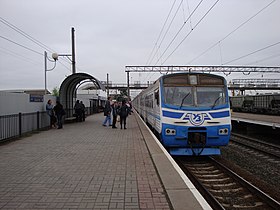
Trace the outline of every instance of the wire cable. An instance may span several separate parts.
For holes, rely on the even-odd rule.
[[[223,41],[239,29],[246,24],[251,20],[254,18],[267,8],[273,3],[277,0],[274,0],[260,10],[255,14],[253,15],[245,21],[242,23],[237,27],[229,33],[223,38],[211,46],[196,57],[192,59],[192,60],[187,63],[190,64],[199,58],[210,50],[216,46],[221,42]]]
[[[272,59],[280,56],[279,52],[278,54],[275,54],[262,59],[252,62],[245,64],[246,65],[250,65],[264,61]]]
[[[55,52],[55,50],[54,50],[43,43],[36,39],[19,28],[13,24],[1,17],[0,18],[0,22],[2,22],[4,24],[17,32],[28,39],[42,48],[47,51],[51,53],[51,52]],[[58,62],[63,65],[66,69],[71,71],[71,69],[65,65],[59,60]],[[64,58],[61,59],[66,62],[68,61]],[[39,53],[42,55],[44,54]]]
[[[233,62],[244,58],[259,52],[265,50],[274,46],[280,44],[280,42],[279,42],[272,44],[263,48],[257,50],[247,54],[234,59],[224,63],[221,65],[226,65]]]
[[[146,63],[147,64],[148,64],[151,57],[154,51],[154,49],[155,49],[160,38],[164,28],[168,20],[170,15],[177,0],[174,0],[174,1],[169,12],[167,17],[165,21],[158,37],[153,48],[151,53],[150,54]]]
[[[208,10],[202,17],[195,25],[192,29],[181,41],[175,48],[167,57],[161,65],[167,61],[170,57],[179,47],[186,39],[193,31],[202,21],[209,13],[215,6],[219,1],[220,0],[217,0]]]
[[[181,0],[181,1],[178,7],[177,8],[177,9],[170,23],[169,24],[167,29],[162,39],[161,40],[160,44],[159,44],[155,53],[154,54],[154,55],[151,60],[148,64],[149,66],[150,64],[153,60],[154,58],[157,54],[167,34],[169,30],[170,29],[173,22],[175,18],[176,17],[179,10],[183,2],[183,0]],[[161,58],[161,55],[160,56]]]
[[[185,25],[199,7],[203,1],[204,0],[201,0],[197,5],[190,15],[188,17],[184,22],[180,29],[179,30],[173,38],[163,53],[157,60],[156,64],[155,65],[157,64],[159,60],[163,57],[163,55],[171,45],[181,31],[184,27]],[[150,75],[149,79],[153,76],[154,76],[155,73],[151,74],[153,75]],[[145,80],[147,80],[147,77],[149,76],[147,76]],[[177,7],[180,8],[180,7],[181,6]]]
[[[35,53],[43,56],[43,54],[30,48],[18,43],[7,38],[0,35],[0,39],[1,38],[14,44],[26,49]]]
[[[31,36],[22,30],[20,29],[16,26],[4,19],[5,18],[0,17],[0,22],[2,22],[4,24],[17,32],[28,39],[42,48],[50,52],[54,52],[54,50],[53,50],[41,42]]]
[[[21,60],[32,64],[37,66],[42,64],[39,62],[37,61],[39,60],[34,60],[26,57],[21,54],[15,52],[9,49],[5,48],[1,46],[0,47],[0,51],[6,54],[8,54],[16,58],[16,59],[20,59]]]
[[[201,0],[197,5],[196,7],[186,20],[184,22],[180,29],[178,31],[173,38],[165,50],[162,55],[157,61],[155,65],[156,65],[161,58],[169,48],[171,45],[175,40],[179,34],[185,26],[185,25],[194,13],[198,8],[203,1],[204,0]],[[193,28],[190,29],[193,30]]]

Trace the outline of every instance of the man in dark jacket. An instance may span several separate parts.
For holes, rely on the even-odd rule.
[[[127,105],[125,99],[124,101],[123,99],[122,104],[119,110],[120,120],[120,121],[121,130],[124,124],[124,129],[126,129],[126,119],[129,113],[129,109]]]
[[[62,105],[59,101],[56,101],[56,105],[53,109],[57,118],[57,122],[58,128],[56,129],[61,129],[63,127],[62,122],[62,118],[64,114],[65,116],[65,112]]]

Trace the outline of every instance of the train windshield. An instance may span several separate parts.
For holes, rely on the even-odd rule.
[[[165,104],[168,104],[182,107],[183,106],[194,106],[193,99],[192,87],[165,87],[164,90],[165,100]]]
[[[226,88],[223,79],[219,77],[215,77],[211,75],[194,75],[194,74],[186,76],[184,73],[179,75],[165,76],[163,83],[164,91],[164,104],[176,106],[180,108],[185,107],[194,107],[213,108],[221,105],[226,104]]]
[[[226,99],[225,92],[224,88],[220,87],[198,87],[196,88],[197,96],[197,106],[200,107],[212,107],[212,108],[216,106],[221,105],[226,103]]]

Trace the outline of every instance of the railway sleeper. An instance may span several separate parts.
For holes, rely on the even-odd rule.
[[[205,178],[209,179],[210,177],[210,179],[215,178],[221,178],[221,179],[225,177],[224,173],[220,173],[218,174],[197,174],[195,175],[199,178]]]
[[[227,200],[231,198],[219,196],[216,196],[214,197],[220,201],[229,201]],[[246,194],[248,195],[244,195],[243,198],[246,199],[252,199],[253,197],[253,195],[251,194]]]
[[[218,182],[216,183],[222,182],[229,181],[232,179],[229,177],[224,177],[226,178],[216,179],[206,179],[208,180],[204,179],[198,179],[204,183],[210,182],[214,183],[212,182]]]
[[[234,182],[229,182],[231,183],[227,183],[215,184],[203,184],[207,187],[212,188],[216,188],[229,187],[236,186],[238,185]]]
[[[255,208],[259,207],[261,209],[266,208],[263,206],[267,206],[263,203],[261,202],[257,202],[251,205],[246,204],[242,205],[235,205],[237,204],[233,205],[227,204],[221,204],[225,207],[231,208],[230,207],[238,209],[248,209]]]
[[[220,170],[216,169],[218,170],[210,171],[204,171],[196,170],[192,172],[195,174],[209,174],[216,173],[220,173]]]
[[[233,193],[240,192],[244,191],[244,189],[240,187],[233,189],[232,188],[228,189],[217,189],[219,190],[212,189],[208,189],[210,192],[215,193]]]

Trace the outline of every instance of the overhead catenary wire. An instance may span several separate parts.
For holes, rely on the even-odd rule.
[[[25,49],[35,53],[41,56],[44,56],[44,54],[28,47],[12,40],[0,35],[0,39],[1,38],[16,45],[21,47]],[[71,71],[72,70],[67,67],[67,66],[60,62],[64,67]]]
[[[152,58],[148,64],[149,65],[150,65],[154,58],[157,54],[166,36],[169,31],[169,29],[170,29],[173,22],[175,18],[176,17],[179,10],[183,2],[183,0],[181,0],[180,4],[179,4],[175,13],[173,16],[172,20],[171,21],[168,26],[168,27],[163,36],[163,38],[162,38],[160,43],[157,47],[157,49]],[[161,57],[161,56],[162,55],[158,56]]]
[[[1,17],[0,18],[0,22],[1,22],[12,29],[28,39],[42,48],[50,52],[54,52],[54,50],[50,48],[41,42],[25,32],[13,24]]]
[[[168,20],[170,15],[177,0],[174,0],[174,1],[169,11],[167,18],[166,18],[164,23],[162,27],[158,37],[152,50],[150,54],[146,63],[146,64],[150,63],[149,61],[155,49],[160,38],[163,31]]]
[[[276,43],[269,45],[260,49],[254,51],[245,55],[239,57],[231,60],[222,64],[222,65],[226,65],[228,64],[244,58],[259,52],[267,49],[277,45],[280,44],[280,42],[276,42]]]
[[[30,51],[43,56],[43,53],[41,53],[37,51],[23,45],[12,40],[0,35],[0,39],[1,38],[14,44],[26,49]]]
[[[6,54],[6,53],[12,56],[25,62],[27,62],[37,66],[37,65],[41,65],[40,61],[39,63],[38,60],[34,60],[26,57],[21,54],[15,52],[9,49],[5,48],[1,46],[0,47],[0,51],[1,51]]]
[[[7,26],[20,34],[31,41],[39,46],[43,49],[51,53],[56,51],[54,50],[43,43],[36,39],[19,28],[5,19],[1,17],[0,18],[0,22],[1,22]],[[67,70],[72,71],[71,69],[64,64],[59,60],[58,62],[67,69]],[[63,61],[68,63],[67,59],[63,58],[62,57],[62,61]],[[43,55],[45,54],[41,53],[39,54]]]
[[[184,22],[183,24],[177,32],[171,41],[166,48],[161,56],[157,61],[155,65],[158,63],[158,62],[166,52],[175,40],[179,34],[185,26],[186,23],[190,20],[192,16],[199,7],[203,1],[204,0],[201,0],[197,5],[190,15],[188,17]],[[190,29],[193,30],[193,28]]]
[[[259,60],[256,60],[256,61],[245,64],[246,65],[252,65],[253,64],[262,62],[268,60],[275,58],[280,56],[280,53],[276,54],[275,54],[264,58]]]
[[[209,13],[216,5],[219,1],[220,0],[216,0],[215,2],[207,11],[202,17],[194,26],[189,32],[180,42],[174,49],[166,58],[161,64],[162,65],[168,60],[179,47],[189,36],[193,31],[202,21]],[[167,48],[162,55],[163,56],[164,54],[167,50]]]
[[[187,1],[187,5],[188,13],[190,14],[191,13],[190,10],[189,2],[190,1],[186,0]],[[190,28],[192,28],[192,22],[190,17],[189,22],[190,24]]]
[[[163,57],[163,55],[171,45],[181,31],[184,27],[186,23],[190,20],[192,16],[199,7],[203,1],[204,0],[201,0],[196,6],[193,11],[189,14],[188,18],[186,19],[185,20],[183,24],[176,34],[175,35],[165,50],[163,54],[161,54],[159,58],[158,58],[156,63],[155,65],[157,64],[159,60]],[[149,77],[150,79],[154,74]],[[176,13],[174,16],[175,18]],[[180,8],[179,6],[178,8]],[[180,5],[181,7],[181,4]]]
[[[159,48],[157,48],[157,50],[154,54],[154,51],[158,45],[158,43],[160,39],[166,25],[173,9],[175,4],[177,0],[174,0],[172,5],[170,9],[166,19],[162,27],[158,37],[153,48],[148,60],[147,60],[146,64],[149,65],[157,54],[159,50]],[[144,80],[145,81],[147,80],[149,75],[148,74]],[[173,21],[174,20],[170,21],[173,22]]]
[[[212,45],[200,54],[188,62],[188,64],[190,64],[202,56],[210,50],[217,46],[218,45],[227,38],[235,32],[246,24],[262,12],[266,9],[273,3],[277,0],[274,0],[272,1],[256,13],[249,18],[234,29],[223,38],[217,42]]]
[[[169,44],[166,48],[163,54],[165,54],[165,53],[169,48],[175,40],[179,34],[185,26],[186,23],[190,20],[192,16],[199,7],[203,1],[204,0],[201,0],[197,5],[190,15],[188,17],[184,22],[183,24],[177,32]],[[191,27],[191,30],[193,30],[193,27]]]

